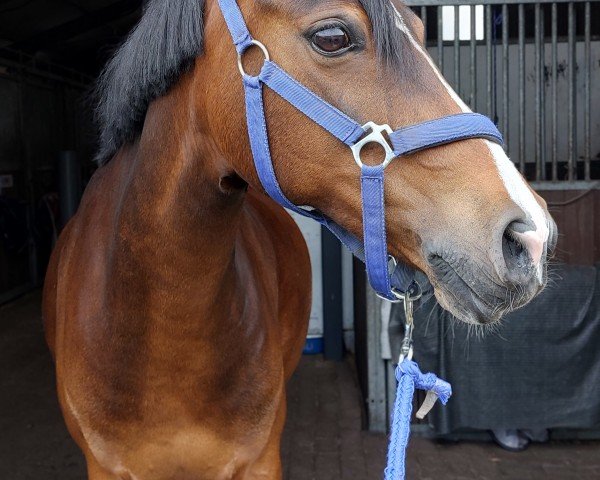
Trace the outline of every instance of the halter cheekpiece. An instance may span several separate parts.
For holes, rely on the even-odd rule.
[[[473,113],[464,113],[447,116],[407,127],[394,131],[387,125],[380,125],[371,121],[361,125],[327,102],[289,75],[270,58],[267,48],[250,34],[236,0],[219,0],[220,7],[238,53],[238,66],[244,83],[248,132],[256,170],[265,191],[276,201],[286,208],[315,220],[328,228],[359,258],[365,262],[370,284],[381,298],[391,301],[399,301],[419,294],[419,288],[414,281],[414,270],[405,264],[399,263],[388,254],[385,221],[384,190],[384,170],[395,158],[429,148],[471,138],[483,138],[503,145],[502,136],[493,123],[485,116]],[[275,175],[269,147],[268,132],[263,103],[263,84],[269,87],[285,100],[349,147],[357,164],[361,170],[364,243],[320,212],[296,206],[283,193]],[[243,69],[242,58],[245,51],[253,45],[261,49],[265,58],[261,70],[257,76],[248,75]],[[361,159],[361,149],[369,143],[379,144],[385,150],[385,159],[379,166],[364,165]]]

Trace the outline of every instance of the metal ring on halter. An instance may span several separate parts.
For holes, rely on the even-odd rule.
[[[376,292],[376,296],[383,300],[387,301],[391,303],[396,303],[405,302],[407,299],[412,302],[419,300],[422,296],[422,290],[419,284],[415,281],[413,281],[406,292],[402,292],[397,289],[393,287],[390,288],[391,293],[396,297],[396,300],[391,300]],[[392,276],[397,267],[398,263],[394,256],[388,254],[388,272],[392,272]],[[411,287],[416,286],[417,293],[412,296]]]
[[[391,303],[399,303],[403,301],[405,297],[404,293],[398,291],[391,286],[390,290],[392,294],[396,297],[396,300],[391,300],[388,298],[383,296],[376,292],[376,296],[383,300],[387,301]],[[388,254],[388,272],[394,272],[397,266],[397,260],[393,256]]]
[[[422,298],[423,294],[422,288],[421,288],[420,284],[415,281],[413,281],[407,290],[403,295],[403,300],[407,299],[411,302],[414,302]],[[414,291],[413,289],[414,286]]]
[[[268,51],[264,44],[258,41],[253,39],[250,43],[248,47],[244,52],[238,53],[238,58],[237,62],[238,64],[238,68],[242,76],[246,76],[247,75],[245,71],[243,66],[242,59],[243,55],[251,45],[257,46],[262,52],[266,61],[270,61],[270,56]]]
[[[363,168],[363,163],[361,159],[361,151],[364,146],[370,143],[376,143],[383,147],[385,154],[385,158],[381,165],[385,169],[393,159],[397,156],[383,134],[384,131],[389,135],[393,133],[393,131],[389,125],[379,125],[373,122],[369,122],[362,126],[364,132],[370,132],[350,147],[352,151],[355,160],[359,167]]]

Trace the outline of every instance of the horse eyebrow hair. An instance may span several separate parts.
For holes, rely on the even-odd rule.
[[[412,63],[411,61],[412,55],[406,54],[409,50],[408,40],[402,31],[397,27],[396,18],[395,7],[391,0],[358,0],[364,9],[371,23],[373,36],[378,55],[391,67],[399,67],[402,69],[412,68]]]

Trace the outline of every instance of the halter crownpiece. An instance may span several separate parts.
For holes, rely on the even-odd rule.
[[[238,64],[244,85],[248,133],[256,170],[263,187],[268,195],[284,207],[304,216],[314,219],[326,227],[359,258],[365,262],[369,283],[380,297],[393,302],[403,301],[408,291],[410,299],[413,293],[418,294],[419,288],[414,281],[415,271],[407,265],[399,263],[388,254],[386,236],[384,194],[384,170],[397,157],[445,144],[472,138],[481,138],[503,144],[502,136],[493,123],[485,116],[473,113],[460,113],[417,124],[394,131],[387,125],[380,125],[374,122],[360,124],[324,100],[292,77],[270,59],[268,49],[260,42],[252,38],[236,0],[219,0],[220,7],[238,53]],[[301,208],[293,204],[282,191],[276,177],[269,148],[268,132],[263,103],[263,84],[269,87],[285,100],[350,148],[356,162],[361,170],[361,189],[363,212],[363,228],[364,238],[362,242],[339,225],[318,211]],[[253,45],[260,47],[265,58],[258,76],[247,75],[242,64],[242,54]],[[385,149],[385,159],[379,166],[369,166],[362,163],[360,150],[369,143],[377,143]],[[387,133],[389,141],[384,137],[383,132]]]

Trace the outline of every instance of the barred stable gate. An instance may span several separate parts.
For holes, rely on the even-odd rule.
[[[600,261],[600,1],[567,1],[491,0],[484,3],[470,0],[407,0],[408,4],[423,21],[427,48],[448,81],[473,110],[487,115],[495,121],[505,137],[509,156],[538,192],[547,200],[560,232],[558,259],[567,263],[590,265]],[[367,408],[369,429],[375,431],[387,430],[389,406],[393,399],[395,384],[387,337],[386,308],[367,286],[365,291],[361,281],[354,292],[366,298],[366,305],[356,304],[356,351],[358,372]]]

